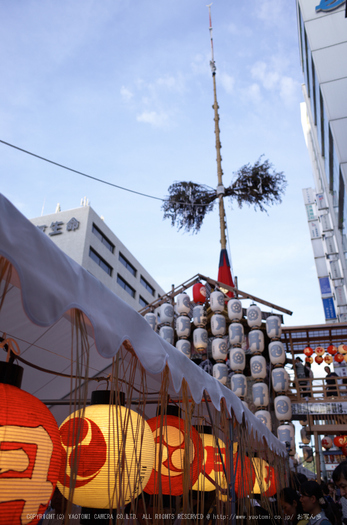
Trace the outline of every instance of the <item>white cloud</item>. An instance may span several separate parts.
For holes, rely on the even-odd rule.
[[[296,100],[297,93],[299,84],[297,84],[299,83],[290,77],[285,76],[281,78],[281,87],[280,94],[282,99],[289,103]]]
[[[244,90],[244,94],[247,100],[248,101],[255,104],[259,104],[260,103],[262,99],[260,87],[257,83],[253,83]]]
[[[262,2],[257,2],[255,13],[257,17],[261,19],[264,22],[278,25],[279,20],[283,20],[284,13],[283,12],[284,7],[284,3],[279,0],[262,0]]]
[[[128,102],[132,99],[134,95],[133,94],[129,89],[124,86],[122,86],[120,92],[121,96],[124,101]]]
[[[226,73],[221,73],[220,72],[219,77],[221,84],[227,93],[230,94],[233,92],[235,81],[234,77],[233,77]]]
[[[159,113],[155,111],[143,111],[142,113],[137,116],[136,120],[139,122],[147,123],[152,125],[155,127],[165,127],[168,121],[168,115],[162,112]]]
[[[263,61],[256,62],[251,69],[251,76],[261,84],[263,88],[269,91],[278,91],[279,95],[283,101],[287,104],[294,102],[296,97],[296,92],[298,88],[298,82],[292,78],[281,73],[282,67],[274,57],[273,57],[271,66]]]

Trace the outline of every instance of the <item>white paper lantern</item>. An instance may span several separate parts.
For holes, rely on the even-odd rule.
[[[253,379],[265,379],[267,375],[266,359],[262,356],[260,355],[256,355],[251,358],[250,362],[251,374]]]
[[[251,353],[260,353],[264,351],[265,344],[264,343],[264,333],[260,330],[251,330],[248,335],[248,339],[249,347]]]
[[[185,338],[189,337],[191,330],[191,323],[189,317],[185,316],[178,316],[176,320],[176,332],[178,337],[180,338],[184,337]]]
[[[228,377],[228,368],[226,364],[220,363],[216,363],[213,367],[213,377],[218,380],[218,381],[224,385],[226,384]]]
[[[225,306],[225,302],[224,295],[221,291],[215,291],[210,294],[210,306],[212,311],[216,313],[220,313],[223,312]]]
[[[309,463],[313,462],[313,452],[312,447],[308,446],[306,446],[302,448],[303,453],[303,457],[305,462]]]
[[[249,406],[247,402],[243,400],[241,401],[244,407],[248,409],[249,409]]]
[[[284,365],[286,357],[285,355],[285,351],[283,345],[280,341],[274,341],[270,343],[268,347],[270,360],[273,365]]]
[[[251,328],[256,327],[260,327],[261,325],[262,319],[262,315],[261,311],[259,307],[255,305],[251,305],[251,306],[247,308],[247,322],[248,324]]]
[[[236,299],[230,299],[227,304],[228,314],[229,319],[232,321],[237,321],[242,319],[242,313],[243,315],[242,308],[242,304],[240,300]]]
[[[191,354],[191,343],[187,340],[185,339],[181,339],[176,342],[176,347],[178,350],[189,358],[190,358]]]
[[[145,321],[146,320],[153,330],[157,329],[156,328],[157,321],[157,317],[156,314],[152,313],[146,313],[144,317]]]
[[[245,397],[247,394],[247,382],[246,377],[242,374],[234,374],[231,378],[231,391],[236,395],[239,397]]]
[[[333,441],[329,436],[325,436],[322,440],[321,443],[324,449],[329,450],[333,445]]]
[[[173,345],[174,343],[174,331],[172,327],[168,326],[162,326],[159,331],[159,333],[160,337],[161,337],[170,344]]]
[[[204,306],[202,305],[196,305],[193,309],[193,322],[195,326],[199,327],[203,327],[206,325],[207,321],[206,311]]]
[[[163,303],[160,307],[160,324],[166,323],[170,325],[173,321],[174,317],[174,310],[173,306],[169,303]]]
[[[294,425],[290,424],[283,424],[278,427],[277,432],[277,436],[279,440],[280,441],[285,444],[289,443],[290,445],[290,453],[293,453],[295,450],[295,429]]]
[[[226,339],[222,338],[216,338],[212,340],[212,356],[215,361],[225,361],[227,357],[228,353],[228,345]]]
[[[230,349],[229,356],[229,363],[231,370],[232,370],[236,372],[243,371],[245,367],[246,363],[245,353],[243,349],[238,347],[237,347]]]
[[[280,395],[275,398],[274,402],[275,412],[276,418],[280,421],[290,421],[292,417],[292,413],[291,402],[290,398],[288,396]]]
[[[274,368],[272,371],[272,382],[273,390],[277,393],[282,392],[286,392],[289,388],[290,380],[289,376],[287,372],[284,368]]]
[[[176,296],[176,309],[177,313],[181,315],[183,314],[187,315],[190,313],[190,309],[191,305],[189,296],[185,293],[181,293]]]
[[[211,331],[214,336],[223,336],[226,332],[226,320],[224,316],[220,314],[213,314],[211,318]]]
[[[270,339],[278,338],[278,340],[281,336],[282,330],[280,318],[277,316],[271,316],[266,319],[266,328],[267,334]]]
[[[253,384],[252,389],[252,394],[253,402],[256,407],[264,407],[268,406],[269,402],[269,390],[267,384],[266,384],[262,382],[257,382]]]
[[[271,431],[272,431],[272,426],[271,415],[269,411],[265,410],[257,410],[254,415],[259,419],[260,419],[263,424]]]
[[[244,335],[244,329],[242,324],[237,323],[233,323],[229,325],[229,341],[231,345],[241,345],[243,341]]]
[[[207,348],[208,344],[208,333],[206,329],[202,328],[196,328],[193,332],[193,344],[197,351],[201,352],[205,352]]]

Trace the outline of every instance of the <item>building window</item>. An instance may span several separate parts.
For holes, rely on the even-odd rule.
[[[311,103],[313,103],[313,114],[314,124],[317,125],[317,110],[316,91],[316,86],[317,82],[315,68],[312,56],[311,55],[311,60],[312,80],[312,94]]]
[[[111,276],[112,274],[113,268],[96,252],[91,246],[89,250],[89,255],[93,260],[95,262],[109,275]]]
[[[153,296],[155,295],[155,291],[153,287],[141,276],[140,279],[141,284],[142,284],[147,291]]]
[[[133,276],[136,276],[137,271],[136,270],[134,266],[120,253],[119,254],[119,260],[128,270]]]
[[[98,227],[93,223],[92,230],[92,231],[101,242],[103,244],[107,247],[107,249],[111,251],[111,253],[114,253],[115,246]]]
[[[146,307],[149,303],[144,299],[143,298],[141,295],[139,298],[139,302],[142,307]]]
[[[131,297],[135,298],[135,291],[118,273],[117,278],[117,282],[124,290],[128,292]]]

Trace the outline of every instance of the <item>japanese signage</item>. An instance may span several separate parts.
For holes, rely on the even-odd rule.
[[[49,236],[54,236],[62,234],[64,230],[63,225],[64,227],[64,222],[60,221],[54,221],[56,222],[51,222],[50,226],[45,225],[38,225],[37,228],[44,232],[49,228],[50,230],[48,233]],[[76,218],[72,217],[66,224],[66,226],[65,230],[69,232],[77,230],[79,227],[80,223]]]
[[[330,298],[323,298],[323,305],[325,317],[327,319],[336,319],[336,314],[333,297],[328,297]]]
[[[326,403],[307,403],[309,404],[301,403],[292,403],[292,415],[301,415],[310,414],[314,415],[327,414],[347,414],[347,402],[328,402]]]

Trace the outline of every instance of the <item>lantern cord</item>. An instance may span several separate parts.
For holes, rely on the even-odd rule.
[[[217,445],[220,458],[223,468],[224,473],[226,477],[227,480],[228,478],[227,473],[224,461],[219,444],[218,439],[216,439],[216,443]],[[214,428],[213,420],[211,414],[209,405],[206,394],[206,392],[204,389],[204,398],[208,413],[209,414],[210,422],[211,427]]]

